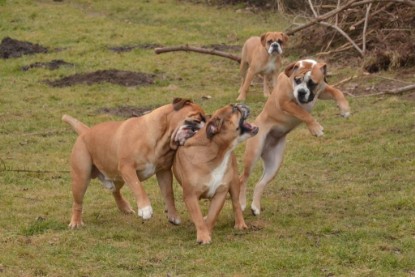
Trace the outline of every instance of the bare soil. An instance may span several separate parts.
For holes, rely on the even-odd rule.
[[[108,47],[108,49],[117,53],[127,52],[131,51],[135,49],[153,49],[159,47],[163,47],[162,45],[153,43],[144,43],[146,44],[128,45],[120,46],[116,46]]]
[[[55,80],[46,80],[45,82],[49,85],[53,87],[61,87],[70,86],[78,84],[86,84],[91,85],[97,83],[101,83],[106,82],[128,87],[137,86],[143,86],[153,84],[155,75],[146,73],[126,71],[117,70],[113,69],[107,70],[101,70],[89,73],[80,73],[72,75]]]
[[[24,41],[20,41],[13,39],[9,37],[4,37],[0,45],[0,58],[4,59],[22,57],[20,56],[27,55],[31,55],[39,53],[47,53],[48,49],[38,44],[34,44],[30,42]]]
[[[36,68],[45,68],[51,70],[55,70],[63,66],[74,66],[74,64],[66,62],[63,60],[53,60],[49,62],[38,62],[30,64],[31,65],[24,66],[20,69],[23,71],[28,71],[29,69]]]

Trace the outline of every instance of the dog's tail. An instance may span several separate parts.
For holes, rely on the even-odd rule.
[[[72,126],[72,127],[79,135],[83,133],[87,130],[89,129],[89,127],[83,123],[76,119],[66,114],[62,116],[62,121],[66,122],[67,123]]]

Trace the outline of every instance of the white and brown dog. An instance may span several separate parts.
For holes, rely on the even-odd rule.
[[[283,48],[287,44],[288,36],[281,32],[268,32],[259,37],[255,36],[248,39],[245,43],[242,50],[240,68],[240,72],[242,79],[242,81],[237,100],[245,100],[250,85],[255,76],[259,74],[263,76],[263,88],[264,96],[268,97],[274,86],[281,66],[281,55],[283,52]]]
[[[337,102],[340,112],[343,117],[349,117],[350,111],[348,102],[341,91],[325,83],[326,69],[326,64],[317,62],[313,60],[301,60],[287,66],[284,72],[279,75],[277,85],[268,99],[262,111],[257,117],[255,123],[259,128],[259,134],[247,142],[244,157],[244,171],[240,178],[241,182],[241,188],[240,201],[243,210],[246,205],[246,188],[247,182],[255,163],[260,157],[263,161],[263,174],[261,178],[255,186],[251,209],[254,215],[260,214],[260,200],[265,187],[275,176],[282,162],[286,141],[286,135],[302,122],[306,124],[311,134],[315,136],[319,136],[323,135],[323,128],[313,117],[310,113],[318,98],[323,99],[333,99]]]
[[[82,216],[83,198],[91,178],[98,178],[104,186],[111,190],[119,209],[125,213],[132,213],[133,209],[120,193],[122,187],[126,182],[135,196],[138,208],[138,215],[144,219],[151,218],[153,211],[148,197],[141,182],[155,174],[165,200],[169,221],[175,224],[179,224],[180,220],[174,204],[172,185],[172,165],[175,151],[179,145],[184,143],[187,138],[192,136],[196,130],[202,127],[205,121],[204,112],[201,107],[189,100],[175,98],[172,104],[163,106],[143,116],[130,118],[124,121],[115,121],[100,123],[90,128],[81,122],[67,115],[62,116],[62,120],[70,124],[79,135],[73,147],[71,157],[71,171],[73,200],[72,215],[69,227],[76,228],[83,225]]]
[[[230,193],[235,216],[235,228],[240,229],[247,228],[243,218],[241,207],[239,201],[240,186],[237,168],[236,159],[233,153],[234,148],[240,143],[253,136],[258,132],[258,128],[250,124],[245,121],[249,113],[249,109],[244,105],[229,105],[216,111],[208,121],[206,125],[184,143],[184,145],[179,147],[176,153],[173,165],[174,175],[183,188],[183,193],[184,201],[197,230],[197,242],[203,244],[210,243],[212,230],[218,215],[224,204],[225,198],[228,192]],[[206,218],[204,219],[198,202],[200,198],[207,198],[211,199],[210,206]]]

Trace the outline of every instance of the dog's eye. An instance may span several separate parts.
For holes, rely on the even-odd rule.
[[[277,42],[281,45],[283,44],[283,41],[279,39]]]
[[[268,40],[267,42],[268,44],[272,44],[274,42],[272,40]]]
[[[295,85],[296,83],[297,85],[301,83],[302,81],[302,79],[300,78],[294,78]]]

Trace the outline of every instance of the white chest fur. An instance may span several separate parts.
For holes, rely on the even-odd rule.
[[[208,184],[208,191],[206,196],[208,197],[212,197],[215,193],[219,186],[223,184],[223,178],[228,168],[229,163],[229,159],[231,155],[232,151],[228,151],[230,152],[226,153],[224,158],[221,164],[213,170],[211,174],[211,178]]]
[[[272,57],[274,58],[271,58],[265,66],[263,70],[264,73],[268,74],[276,71],[277,70],[276,65],[276,57]]]

